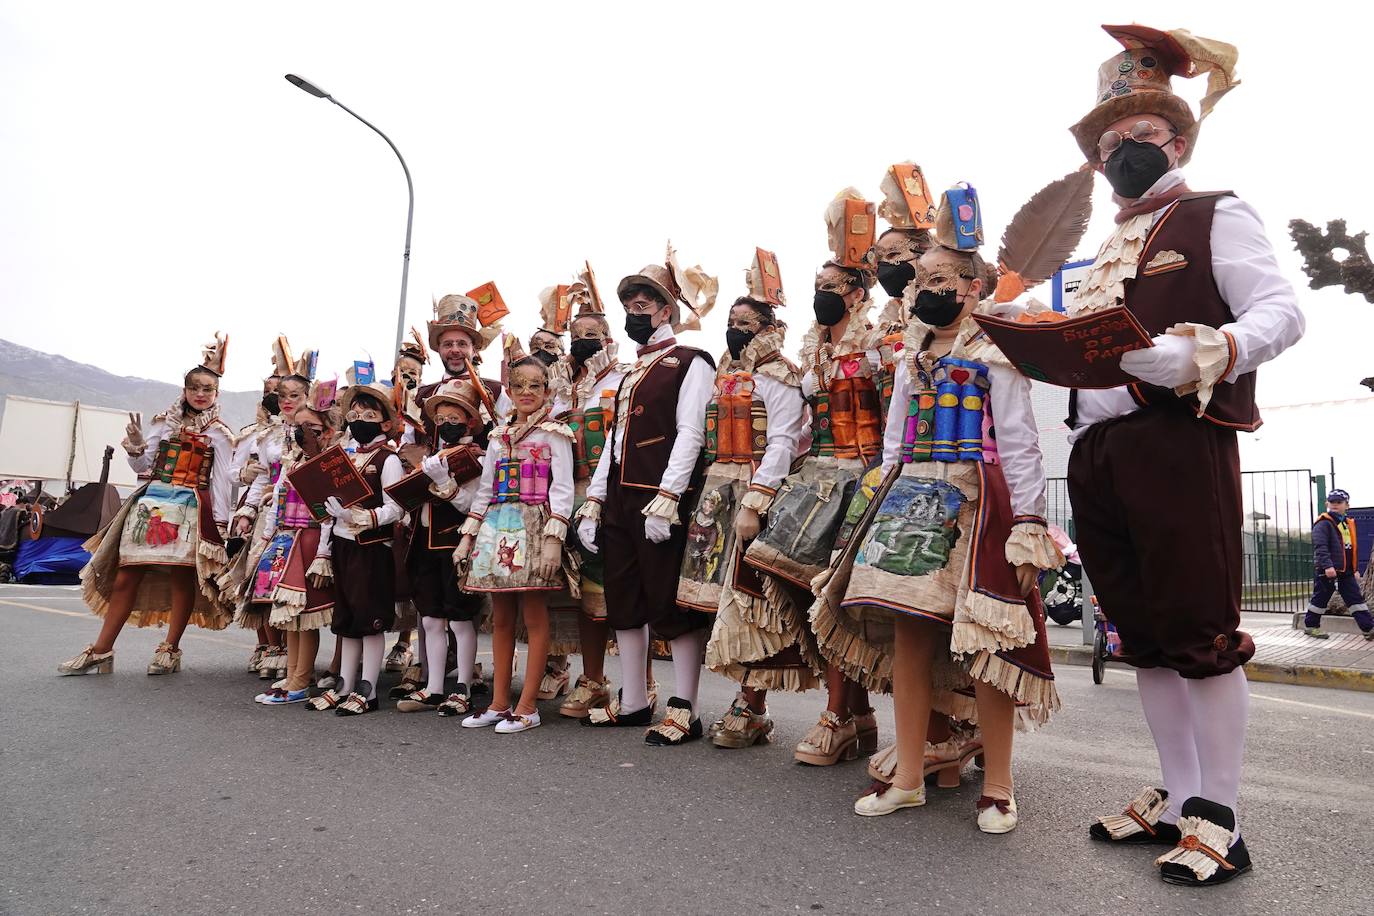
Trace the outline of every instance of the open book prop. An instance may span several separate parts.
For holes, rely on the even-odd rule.
[[[354,465],[349,455],[340,446],[336,445],[324,450],[318,455],[288,472],[288,479],[306,505],[312,516],[318,522],[324,522],[329,516],[324,504],[329,497],[336,496],[345,507],[354,506],[370,495],[371,489]]]
[[[431,499],[431,480],[423,469],[417,469],[384,489],[406,512],[414,512]],[[460,486],[468,481],[480,476],[482,451],[475,446],[461,445],[441,451],[440,455],[446,457],[451,475]]]
[[[1061,320],[1049,319],[1059,313],[1043,313],[1035,319],[1011,320],[985,315],[973,315],[974,319],[1008,359],[1028,378],[1062,387],[1089,389],[1104,389],[1126,385],[1139,380],[1120,368],[1121,355],[1129,351],[1152,346],[1151,339],[1129,309],[1118,307]]]

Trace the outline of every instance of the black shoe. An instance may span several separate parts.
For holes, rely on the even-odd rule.
[[[1181,834],[1177,826],[1159,821],[1159,815],[1163,813],[1168,796],[1167,790],[1148,788],[1120,814],[1102,818],[1090,825],[1089,831],[1091,839],[1121,845],[1163,845],[1172,847],[1180,841]],[[1113,837],[1113,830],[1120,834],[1130,830],[1135,831],[1119,836]]]
[[[334,710],[336,716],[354,716],[376,711],[379,707],[379,699],[375,697],[369,700],[366,696],[372,692],[372,685],[364,680],[359,680],[354,689]]]
[[[1199,887],[1225,883],[1251,870],[1252,864],[1243,839],[1239,838],[1226,849],[1218,848],[1227,844],[1235,827],[1235,813],[1228,807],[1195,796],[1184,803],[1179,827],[1184,835],[1174,849],[1156,860],[1160,866],[1162,879],[1169,884]]]
[[[676,746],[702,737],[703,731],[700,718],[693,716],[693,709],[691,703],[673,696],[668,701],[664,718],[646,732],[645,743],[652,746]]]
[[[639,710],[627,713],[621,711],[621,692],[618,691],[616,700],[607,707],[591,709],[588,715],[578,721],[583,727],[603,728],[614,727],[647,726],[652,723],[653,707],[648,705]]]

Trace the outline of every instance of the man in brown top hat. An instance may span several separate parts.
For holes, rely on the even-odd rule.
[[[651,630],[672,645],[675,690],[662,721],[646,732],[646,743],[671,747],[701,737],[702,727],[696,712],[698,687],[712,616],[675,604],[679,570],[686,544],[687,493],[701,482],[705,411],[714,383],[714,363],[706,352],[677,344],[674,332],[695,324],[714,302],[715,281],[697,272],[678,270],[670,248],[667,266],[651,265],[621,281],[617,292],[627,314],[624,329],[638,346],[637,359],[620,384],[608,433],[610,460],[600,460],[581,511],[578,532],[581,543],[605,556],[604,585],[607,613],[619,645],[622,691],[609,707],[592,709],[582,723],[594,727],[648,725],[652,718],[645,673]],[[692,312],[691,325],[681,323],[683,307]]]
[[[1174,845],[1158,861],[1164,881],[1187,885],[1220,884],[1250,868],[1235,814],[1247,717],[1248,685],[1242,667],[1255,651],[1252,639],[1240,629],[1242,515],[1237,430],[1252,431],[1261,423],[1254,400],[1256,369],[1299,339],[1304,325],[1292,287],[1281,274],[1256,212],[1229,192],[1193,193],[1178,169],[1194,152],[1201,119],[1171,90],[1170,77],[1209,74],[1203,118],[1232,85],[1236,48],[1179,30],[1167,33],[1139,26],[1105,26],[1124,49],[1101,66],[1096,106],[1070,130],[1089,163],[1110,181],[1119,210],[1116,230],[1102,247],[1075,300],[1075,313],[1126,305],[1152,336],[1154,346],[1125,354],[1120,366],[1140,381],[1117,389],[1072,392],[1069,422],[1073,443],[1068,480],[1082,562],[1106,612],[1120,633],[1126,660],[1135,665],[1142,706],[1159,754],[1165,789],[1148,789],[1122,814],[1101,818],[1089,831],[1099,841]]]

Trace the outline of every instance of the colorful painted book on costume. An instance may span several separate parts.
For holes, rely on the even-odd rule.
[[[919,166],[913,163],[900,163],[889,167],[906,202],[916,229],[927,230],[934,227],[936,209],[922,170]]]
[[[406,512],[414,512],[433,499],[430,488],[432,481],[422,469],[417,469],[384,489]],[[459,486],[481,475],[482,450],[470,445],[459,445],[439,452],[447,459],[450,474]]]
[[[764,301],[774,305],[783,305],[785,302],[777,257],[773,252],[756,247],[755,265],[761,282]]]
[[[1028,378],[1057,386],[1086,389],[1106,389],[1135,383],[1139,380],[1123,370],[1119,361],[1125,352],[1152,346],[1151,338],[1131,312],[1123,306],[1090,313],[1066,320],[1028,323],[985,315],[973,315],[974,319],[1009,360]]]
[[[876,207],[874,203],[863,200],[848,198],[844,200],[844,248],[840,262],[844,267],[859,268],[873,266],[872,252],[875,242]]]
[[[337,444],[326,449],[313,458],[297,466],[287,474],[288,479],[307,506],[316,521],[322,522],[330,517],[323,503],[330,497],[337,497],[346,508],[355,505],[370,495],[371,489],[353,463],[349,455]]]

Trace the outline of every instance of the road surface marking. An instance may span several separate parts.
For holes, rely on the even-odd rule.
[[[1313,709],[1333,713],[1354,716],[1374,720],[1374,713],[1370,713],[1311,703],[1263,695],[1264,694],[1250,693],[1252,698]]]
[[[16,601],[6,598],[0,598],[0,604],[12,606],[57,615],[81,618],[89,618],[94,616],[89,611],[79,612],[69,611]],[[212,642],[235,647],[242,647],[248,644],[243,642],[190,632],[186,632],[182,637]]]

